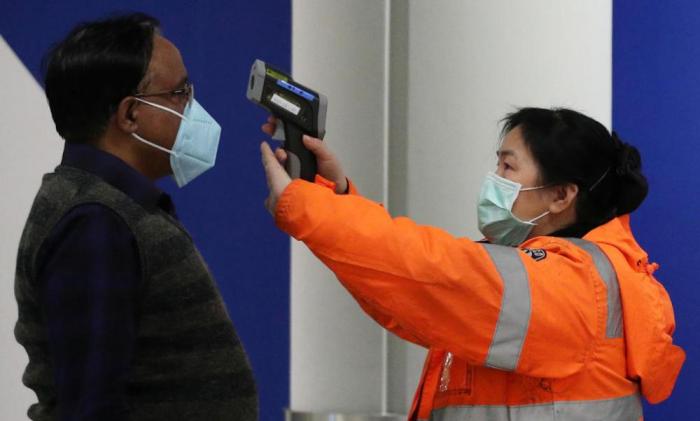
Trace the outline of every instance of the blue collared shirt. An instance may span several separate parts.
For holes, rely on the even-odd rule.
[[[41,298],[47,321],[49,347],[55,379],[60,420],[122,420],[128,417],[128,410],[125,387],[134,349],[138,319],[136,305],[138,286],[142,282],[140,260],[135,238],[123,220],[109,208],[99,204],[84,204],[71,209],[56,225],[42,246],[38,257]],[[63,155],[62,164],[90,172],[123,192],[146,209],[161,209],[175,217],[174,207],[169,197],[155,186],[152,181],[113,155],[89,145],[67,143]]]

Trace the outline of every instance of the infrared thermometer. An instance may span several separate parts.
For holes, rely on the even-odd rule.
[[[284,141],[284,147],[288,157],[284,167],[291,178],[300,178],[313,182],[317,171],[317,166],[314,154],[304,147],[302,140],[304,134],[320,139],[324,138],[327,106],[327,97],[294,81],[292,77],[258,59],[252,64],[247,91],[247,98],[266,109],[277,118],[278,122],[272,139]]]

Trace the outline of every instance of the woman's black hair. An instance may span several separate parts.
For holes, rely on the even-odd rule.
[[[108,122],[122,99],[134,93],[145,76],[152,55],[154,35],[158,33],[159,23],[155,18],[141,13],[132,13],[79,24],[70,31],[66,38],[51,48],[44,58],[45,91],[57,132],[68,142],[85,143],[94,142],[103,134]]]
[[[603,125],[593,119],[573,110],[562,108],[549,109],[535,108],[521,108],[503,119],[502,135],[517,127],[521,129],[522,137],[538,165],[542,184],[547,185],[576,184],[579,190],[576,202],[576,221],[574,225],[583,233],[618,216],[630,213],[640,206],[648,193],[648,183],[641,170],[641,158],[637,149],[619,138],[615,132],[610,133]]]

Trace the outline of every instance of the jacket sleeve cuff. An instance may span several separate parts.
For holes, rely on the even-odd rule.
[[[329,217],[335,213],[333,206],[334,201],[333,196],[342,196],[334,193],[335,184],[317,175],[314,183],[299,179],[293,180],[280,195],[275,210],[275,223],[281,230],[297,239],[304,239],[314,231],[316,227],[324,223]],[[349,181],[349,195],[357,195],[357,188]]]
[[[336,183],[330,180],[329,180],[318,174],[315,175],[314,184],[316,184],[325,187],[329,189],[334,192],[337,185]]]
[[[277,203],[275,211],[275,223],[284,232],[298,239],[302,229],[306,228],[308,231],[308,225],[303,221],[309,219],[309,215],[303,209],[311,207],[308,202],[312,202],[315,196],[327,194],[334,194],[331,185],[311,183],[301,179],[295,179],[287,186],[280,196]]]
[[[314,183],[328,188],[334,192],[337,186],[338,185],[334,182],[325,178],[318,174],[315,175]],[[359,195],[359,192],[356,186],[350,178],[346,177],[347,185],[346,191],[337,194],[348,195]]]
[[[353,181],[349,178],[346,178],[348,185],[348,189],[346,193],[346,194],[353,195],[359,195],[359,192],[356,186]]]

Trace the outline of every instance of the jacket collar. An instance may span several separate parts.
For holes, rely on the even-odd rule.
[[[596,243],[610,246],[619,250],[625,257],[630,266],[639,268],[645,270],[648,263],[648,255],[636,241],[632,232],[630,224],[630,214],[617,217],[587,233],[583,238]]]

